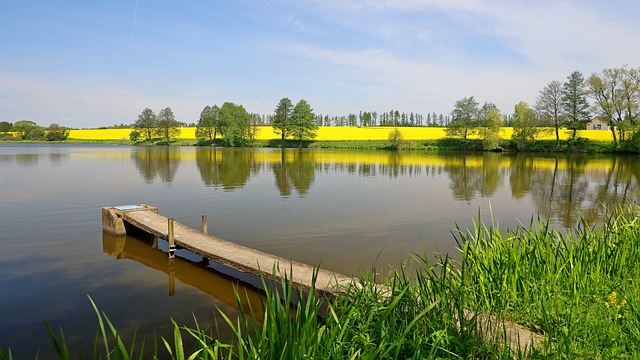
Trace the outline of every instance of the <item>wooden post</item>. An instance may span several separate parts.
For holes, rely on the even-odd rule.
[[[169,296],[171,296],[175,295],[175,278],[176,268],[175,259],[170,257],[169,262]]]
[[[168,222],[168,233],[169,253],[169,258],[172,259],[176,256],[175,255],[176,247],[174,237],[174,219],[169,217]]]
[[[207,214],[203,214],[202,217],[202,230],[204,234],[208,234],[208,216]]]

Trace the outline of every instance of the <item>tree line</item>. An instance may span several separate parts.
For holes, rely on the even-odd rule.
[[[0,122],[0,133],[5,133],[0,140],[18,140],[47,141],[61,141],[67,139],[69,135],[69,129],[58,124],[53,123],[46,127],[41,126],[30,120],[23,120],[15,122],[15,124],[5,121]],[[14,133],[14,135],[8,133]]]
[[[624,145],[636,150],[640,150],[640,69],[624,67],[605,69],[600,74],[594,73],[587,78],[579,71],[575,71],[568,75],[564,82],[554,80],[547,84],[540,92],[533,107],[523,101],[515,105],[513,114],[504,115],[494,103],[486,103],[480,106],[473,96],[460,99],[455,103],[450,122],[446,126],[447,136],[460,139],[466,143],[469,135],[477,135],[483,140],[483,149],[490,150],[499,148],[499,134],[501,126],[511,126],[513,130],[513,138],[518,146],[526,147],[528,142],[534,141],[540,133],[549,129],[555,133],[556,147],[560,149],[560,128],[571,129],[571,140],[577,140],[579,131],[586,129],[586,124],[595,118],[606,124],[612,134],[615,146]]]

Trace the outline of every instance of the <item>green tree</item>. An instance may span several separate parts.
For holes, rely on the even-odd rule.
[[[20,120],[22,121],[17,121],[13,126],[11,130],[11,131],[19,133],[20,137],[25,140],[30,139],[30,135],[33,130],[38,128],[38,126],[35,122],[28,120]]]
[[[466,143],[469,136],[477,132],[476,126],[478,125],[478,114],[479,110],[478,107],[479,103],[473,97],[466,97],[457,101],[451,114],[451,120],[447,126],[445,132],[448,137],[457,137],[462,139]]]
[[[35,127],[37,128],[32,129],[27,137],[28,139],[33,140],[43,140],[45,139],[45,135],[44,128],[40,126]]]
[[[2,121],[1,123],[0,121],[0,132],[9,132],[13,126],[13,124],[11,123],[6,121]]]
[[[255,113],[251,113],[250,115],[249,113],[249,123],[247,129],[247,137],[250,145],[253,145],[260,131],[259,125],[260,126],[264,124],[260,115]]]
[[[212,106],[214,107],[206,106],[201,113],[199,121],[197,125],[196,132],[196,138],[200,140],[207,140],[211,142],[211,145],[215,146],[216,138],[219,131],[219,107],[216,105]]]
[[[585,128],[586,123],[590,120],[589,105],[586,98],[587,92],[585,81],[581,72],[577,71],[573,71],[567,78],[567,81],[563,84],[562,91],[562,106],[563,110],[566,115],[566,123],[568,128],[572,130],[572,138],[576,139],[577,131]]]
[[[557,149],[560,150],[560,141],[559,128],[564,125],[565,115],[563,105],[563,97],[562,84],[558,81],[552,81],[541,90],[536,103],[535,108],[539,116],[544,123],[552,125],[555,129],[556,143]]]
[[[636,131],[640,117],[640,69],[630,69],[625,66],[621,68],[612,68],[603,70],[602,75],[592,74],[587,81],[590,95],[595,101],[593,108],[594,112],[608,123],[616,146],[618,142],[616,130],[620,133],[620,141],[625,141],[626,132],[630,130]]]
[[[249,115],[244,107],[230,102],[225,102],[220,109],[218,117],[220,134],[223,136],[223,141],[226,146],[244,146],[247,142],[247,130],[249,123]]]
[[[134,122],[133,127],[138,130],[140,134],[140,138],[149,141],[153,140],[153,136],[156,132],[157,124],[157,119],[155,113],[151,109],[145,108],[138,117],[138,120]]]
[[[482,138],[484,150],[494,150],[500,148],[500,131],[505,119],[495,104],[491,103],[485,103],[479,110],[478,115],[479,133]]]
[[[392,150],[398,150],[403,142],[404,136],[399,128],[395,127],[393,129],[389,131],[388,135],[388,139],[389,145]]]
[[[316,137],[316,132],[318,128],[314,120],[315,114],[314,116],[313,110],[306,100],[302,99],[295,106],[291,114],[291,134],[295,140],[299,140],[299,147],[302,149],[303,141],[312,139]]]
[[[180,124],[176,119],[170,107],[168,107],[159,111],[156,121],[156,126],[155,132],[157,136],[163,138],[168,144],[173,139],[179,136],[181,132],[179,128]]]
[[[286,137],[290,135],[291,131],[291,117],[293,109],[293,105],[290,99],[286,98],[282,98],[276,108],[273,115],[272,120],[272,125],[275,133],[281,135],[281,148],[284,148],[284,141]]]
[[[535,139],[539,132],[538,122],[534,110],[530,108],[526,102],[521,101],[516,105],[512,119],[513,134],[512,139],[516,140],[519,145],[523,145],[527,142],[535,140]]]
[[[70,131],[66,127],[62,127],[58,124],[53,123],[46,129],[44,138],[49,141],[61,141],[67,139],[69,135]]]

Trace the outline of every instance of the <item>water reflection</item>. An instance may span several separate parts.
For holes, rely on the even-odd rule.
[[[196,162],[202,181],[206,186],[221,187],[226,191],[231,191],[245,186],[251,175],[259,172],[263,165],[261,162],[257,161],[255,151],[251,149],[228,149],[220,150],[213,148],[197,148],[195,154]]]
[[[494,153],[485,153],[481,155],[450,155],[443,157],[444,163],[442,170],[450,177],[450,183],[449,187],[452,192],[454,199],[468,203],[477,196],[488,197],[492,195],[503,185],[504,173],[508,170],[501,165],[502,155]]]
[[[638,201],[638,188],[639,164],[631,157],[570,155],[532,156],[528,154],[504,154],[494,153],[472,154],[436,154],[389,152],[354,152],[295,150],[278,151],[253,149],[220,149],[198,148],[190,152],[172,148],[139,148],[132,156],[141,175],[146,182],[151,182],[157,175],[165,182],[172,182],[180,162],[194,158],[204,186],[220,187],[226,191],[233,191],[245,187],[252,177],[262,171],[267,170],[273,173],[275,190],[283,197],[290,197],[294,192],[304,198],[316,183],[317,173],[332,174],[344,173],[362,177],[380,177],[394,181],[402,178],[424,176],[436,177],[447,176],[449,180],[448,188],[454,200],[469,204],[478,198],[490,198],[502,191],[509,191],[512,199],[523,200],[530,197],[536,212],[545,218],[559,221],[566,227],[573,227],[582,216],[591,222],[601,218],[608,207]]]
[[[322,169],[316,166],[315,157],[312,152],[306,151],[282,151],[280,155],[280,161],[269,164],[275,178],[275,184],[282,197],[286,197],[290,196],[292,192],[292,188],[295,189],[299,196],[304,197],[308,192],[315,179],[315,172]]]
[[[171,147],[140,147],[131,152],[131,157],[135,165],[145,182],[152,183],[155,178],[159,177],[162,182],[167,183],[171,183],[174,179],[176,173],[181,159],[181,154],[180,149],[176,149]]]
[[[64,160],[68,160],[69,158],[69,154],[63,153],[52,153],[50,154],[49,155],[49,159],[52,164],[56,166],[59,166]]]
[[[208,266],[208,260],[198,262],[179,257],[168,259],[167,253],[153,246],[158,240],[149,234],[139,233],[134,236],[115,236],[103,231],[103,252],[120,260],[131,260],[158,271],[165,273],[168,278],[168,294],[172,297],[175,293],[175,280],[196,288],[212,296],[237,310],[239,310],[235,295],[236,290],[243,305],[259,306],[262,294],[259,290],[237,279],[219,272]],[[261,316],[258,310],[255,315]]]

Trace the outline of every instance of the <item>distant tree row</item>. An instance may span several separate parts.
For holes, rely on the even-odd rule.
[[[30,140],[39,141],[43,140],[48,141],[61,141],[67,139],[69,135],[69,129],[61,126],[59,124],[53,123],[48,127],[39,126],[34,121],[26,120],[21,120],[13,124],[6,121],[0,122],[0,133],[7,133],[11,132],[17,134],[20,140]]]
[[[468,136],[475,134],[479,135],[485,148],[491,150],[499,147],[499,127],[505,125],[513,127],[513,139],[520,143],[524,143],[534,140],[541,131],[552,128],[555,133],[557,149],[560,149],[560,128],[572,130],[571,140],[577,139],[579,130],[584,130],[588,122],[597,117],[610,128],[616,147],[622,142],[629,143],[640,149],[640,70],[624,66],[619,68],[606,69],[600,74],[593,73],[586,81],[581,71],[573,71],[564,82],[552,81],[541,90],[533,108],[522,101],[515,105],[513,114],[503,115],[493,103],[485,103],[481,108],[473,97],[466,97],[456,101],[446,130],[447,136],[467,140]]]

